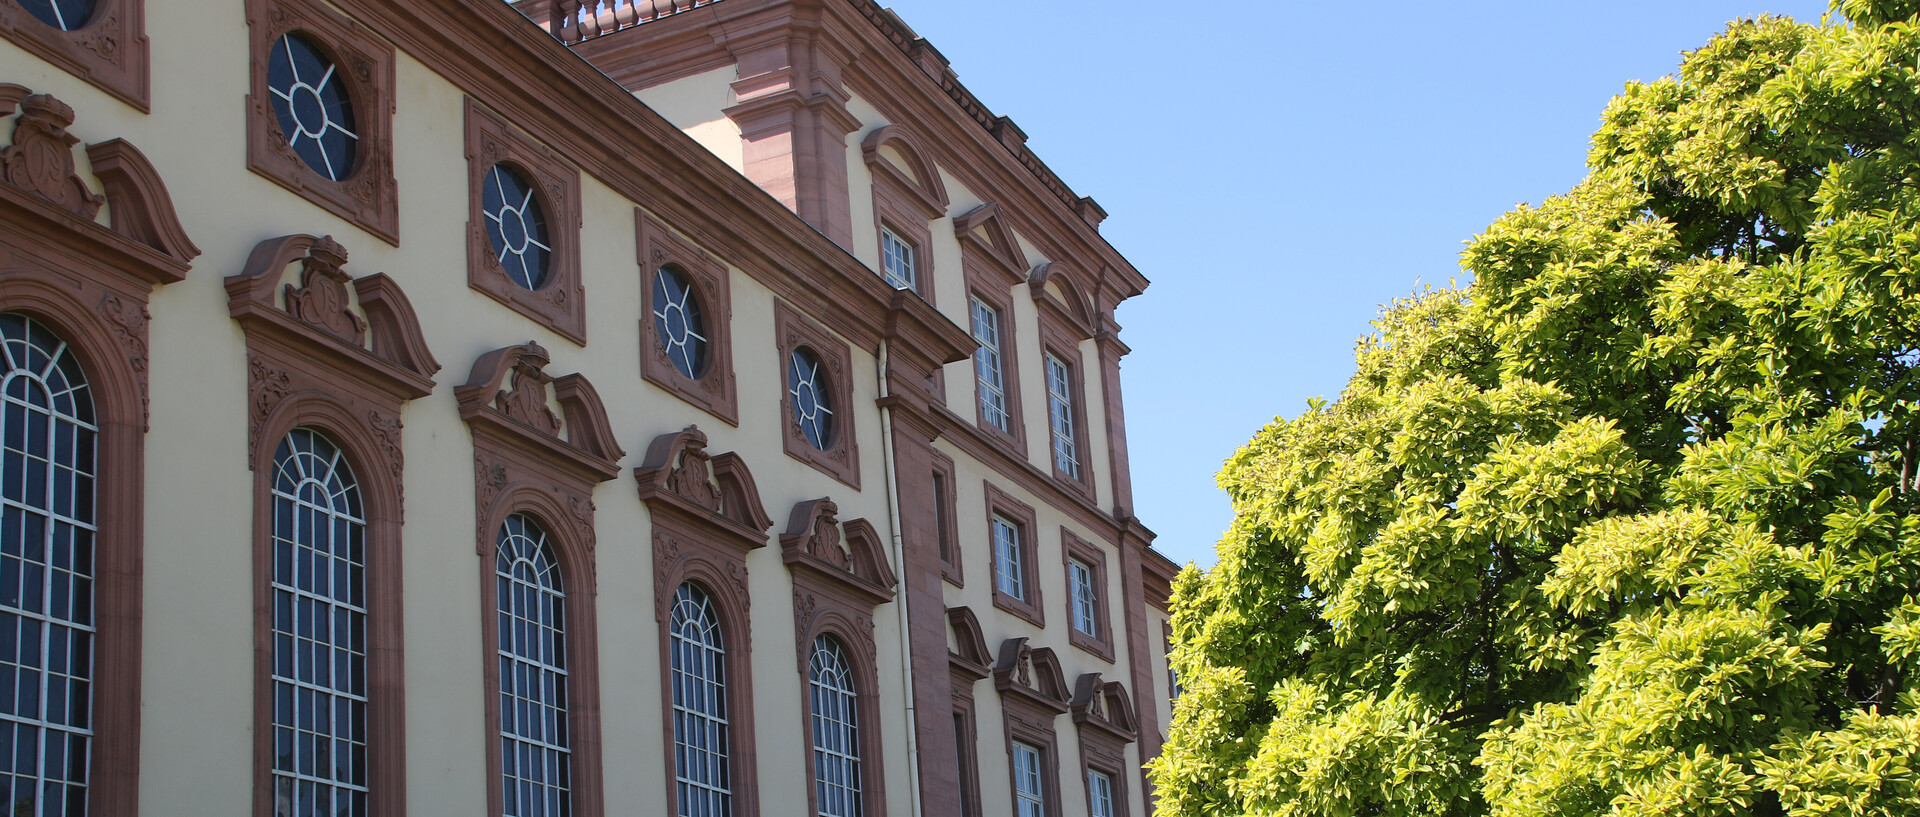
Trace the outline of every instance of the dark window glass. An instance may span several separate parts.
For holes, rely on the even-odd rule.
[[[669,625],[670,665],[675,746],[676,800],[680,817],[730,817],[731,803],[729,726],[726,696],[725,647],[713,603],[705,591],[690,583],[677,588]]]
[[[359,140],[352,104],[336,65],[306,38],[296,34],[286,34],[273,45],[269,58],[268,84],[277,121],[290,146],[311,169],[331,180],[340,181],[352,173]]]
[[[657,270],[653,286],[653,310],[657,339],[676,368],[687,377],[698,379],[705,373],[708,339],[700,305],[685,279],[670,267]]]
[[[316,814],[362,817],[368,809],[366,652],[365,527],[357,483],[341,451],[321,434],[302,427],[282,440],[276,452],[272,488],[273,515],[272,598],[274,755],[272,777],[276,803],[312,803]]]
[[[0,316],[0,493],[0,792],[11,815],[86,814],[92,725],[90,711],[94,637],[93,574],[95,448],[96,432],[87,380],[65,342],[34,320],[18,314]]]
[[[510,515],[497,534],[496,581],[501,763],[504,817],[565,817],[571,813],[571,745],[568,716],[568,663],[565,636],[565,595],[557,559],[540,524],[524,514]]]
[[[36,18],[49,25],[64,31],[75,31],[85,26],[92,19],[98,0],[19,0],[22,6]]]
[[[826,450],[833,444],[833,409],[829,403],[827,382],[818,357],[806,348],[795,349],[790,357],[788,379],[789,394],[795,420],[809,444],[820,450]]]
[[[486,219],[489,238],[498,261],[515,283],[529,290],[537,289],[547,281],[551,250],[551,242],[540,204],[532,186],[515,170],[505,164],[496,164],[489,171],[482,190],[482,210]]]

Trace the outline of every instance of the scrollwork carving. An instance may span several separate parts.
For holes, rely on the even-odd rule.
[[[108,293],[99,301],[98,310],[114,328],[114,334],[126,351],[129,368],[134,372],[141,404],[143,432],[150,427],[150,400],[148,378],[148,352],[147,341],[150,316],[145,304],[124,299],[116,294]]]
[[[74,110],[49,94],[33,94],[22,98],[11,145],[0,152],[0,177],[12,186],[36,193],[57,206],[86,220],[92,220],[105,202],[104,197],[91,191],[76,173],[72,149],[80,140],[65,130],[74,122]]]
[[[286,311],[291,315],[354,346],[364,345],[367,328],[367,322],[351,308],[349,289],[352,278],[341,269],[349,259],[346,250],[330,236],[324,236],[311,245],[302,261],[301,284],[297,287],[290,283],[284,286]]]
[[[292,391],[292,381],[288,372],[257,356],[249,356],[249,402],[252,409],[249,419],[249,458],[250,467],[259,461],[259,442],[266,420],[273,410]]]

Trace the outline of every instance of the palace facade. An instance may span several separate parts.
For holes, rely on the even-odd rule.
[[[1114,308],[1148,283],[1098,232],[1105,211],[1052,174],[1014,124],[974,99],[934,47],[870,0],[208,0],[0,0],[0,215],[0,798],[13,815],[582,815],[1021,817],[1151,815],[1145,775],[1170,715],[1166,603],[1174,570],[1133,515]]]

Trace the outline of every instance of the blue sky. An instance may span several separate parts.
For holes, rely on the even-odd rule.
[[[1157,547],[1177,561],[1209,565],[1232,508],[1213,480],[1223,460],[1274,416],[1295,416],[1313,396],[1335,397],[1352,371],[1352,346],[1384,302],[1458,276],[1461,244],[1511,207],[1564,191],[1582,178],[1587,141],[1608,99],[1627,81],[1662,77],[1730,20],[1769,12],[1815,22],[1827,10],[1823,0],[1612,0],[1608,2],[1380,2],[1369,4],[1035,0],[983,4],[936,0],[891,0],[890,7],[950,59],[962,82],[996,113],[1014,118],[1040,157],[1081,194],[1094,196],[1111,215],[1101,232],[1155,283],[1117,315],[1133,350],[1122,369],[1138,518],[1158,533]]]

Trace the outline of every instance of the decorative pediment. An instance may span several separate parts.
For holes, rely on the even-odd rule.
[[[1064,266],[1053,262],[1043,262],[1034,266],[1028,275],[1029,295],[1042,310],[1051,314],[1070,327],[1081,340],[1093,338],[1096,326],[1087,299]]]
[[[659,435],[650,443],[642,465],[634,469],[639,495],[652,513],[672,515],[699,526],[746,551],[764,546],[773,521],[766,513],[751,474],[743,459],[733,452],[710,456],[706,451],[708,439],[694,424],[678,432]]]
[[[428,349],[414,311],[398,285],[382,272],[356,278],[345,270],[349,252],[330,236],[288,235],[256,244],[242,272],[226,279],[230,313],[250,335],[277,342],[293,353],[312,357],[336,370],[350,366],[363,370],[375,386],[406,399],[417,399],[433,391],[433,376],[440,368]]]
[[[1123,743],[1133,741],[1137,735],[1137,723],[1130,698],[1124,686],[1119,681],[1103,682],[1101,673],[1085,673],[1076,680],[1074,694],[1070,707],[1074,723],[1100,730]]]
[[[9,145],[0,149],[0,205],[5,207],[4,221],[17,231],[57,242],[87,241],[87,254],[136,276],[149,285],[182,281],[193,258],[200,254],[181,226],[162,180],[143,154],[124,140],[114,139],[88,146],[93,171],[106,194],[95,193],[78,171],[72,148],[81,141],[67,130],[76,121],[73,109],[55,97],[12,84],[0,83],[0,118],[16,116]],[[109,205],[110,228],[94,221],[103,205]]]
[[[992,670],[996,687],[1004,696],[1024,701],[1056,714],[1068,712],[1070,699],[1062,671],[1052,649],[1030,647],[1026,637],[1014,637],[1002,642],[998,659]]]
[[[875,606],[893,599],[896,582],[880,538],[871,524],[864,519],[837,521],[837,504],[825,497],[798,503],[791,512],[788,530],[780,536],[784,561],[792,569],[805,569],[833,583],[837,589]]]
[[[949,655],[949,666],[954,673],[965,677],[968,682],[977,681],[988,676],[995,661],[977,619],[967,606],[948,607],[947,616],[953,639]]]
[[[591,384],[578,372],[555,378],[544,371],[551,357],[536,341],[494,350],[477,358],[467,382],[454,390],[462,418],[475,428],[516,438],[522,445],[547,453],[553,461],[602,483],[618,475],[618,460],[625,454],[615,443],[604,406]]]
[[[945,214],[949,200],[936,165],[925,158],[923,153],[913,145],[913,138],[901,125],[888,125],[874,130],[862,143],[863,156],[877,183],[891,183],[908,192],[929,221]]]
[[[953,219],[955,230],[964,252],[975,254],[989,262],[987,266],[1002,274],[1006,279],[1005,283],[1009,288],[1025,281],[1028,269],[1025,256],[1013,234],[998,213],[998,204],[985,203]]]

